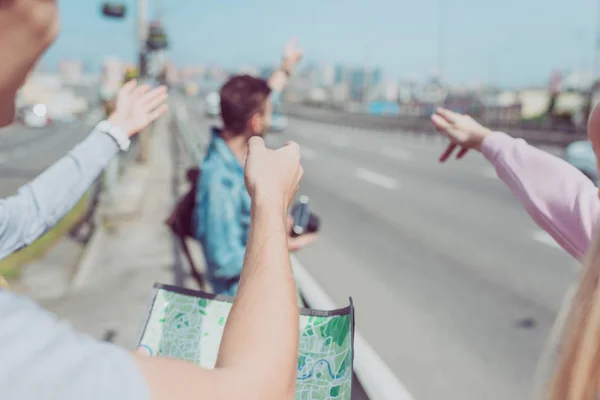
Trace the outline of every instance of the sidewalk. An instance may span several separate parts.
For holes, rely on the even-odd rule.
[[[172,236],[164,222],[177,198],[174,192],[175,174],[181,174],[177,137],[171,130],[170,117],[165,117],[158,122],[154,133],[149,164],[140,168],[117,184],[123,186],[116,193],[126,193],[118,201],[113,212],[118,216],[123,209],[131,208],[131,200],[127,194],[142,196],[139,209],[135,218],[123,221],[116,217],[118,223],[109,230],[99,226],[87,249],[71,288],[64,297],[42,301],[42,306],[71,322],[77,329],[100,339],[111,338],[113,342],[131,349],[135,347],[140,325],[144,318],[152,292],[154,282],[186,284],[188,279],[183,275]],[[132,177],[141,178],[137,182]]]

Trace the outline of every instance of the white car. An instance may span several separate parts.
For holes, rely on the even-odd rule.
[[[212,118],[220,116],[220,97],[219,93],[213,91],[209,93],[206,97],[205,102],[205,116]]]
[[[24,108],[22,111],[22,115],[23,121],[26,126],[34,128],[43,128],[47,126],[52,122],[48,114],[46,106],[43,104],[36,104],[36,105]]]

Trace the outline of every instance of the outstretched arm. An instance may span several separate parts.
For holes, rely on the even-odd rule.
[[[118,151],[117,143],[106,133],[94,130],[90,136],[76,147],[68,154],[31,182],[21,188],[15,196],[0,200],[0,260],[17,250],[30,244],[58,222],[81,198],[110,160]]]
[[[536,223],[547,232],[570,254],[577,259],[581,259],[589,246],[593,232],[600,219],[600,201],[598,197],[598,189],[584,174],[562,159],[532,146],[521,139],[515,139],[503,133],[496,132],[485,138],[482,144],[482,152],[495,168],[498,175],[515,195]]]
[[[284,49],[282,63],[273,73],[269,79],[268,83],[273,92],[273,96],[277,101],[279,95],[284,89],[288,82],[291,75],[302,58],[302,51],[293,39],[286,44]]]
[[[296,379],[299,321],[295,287],[287,245],[286,211],[297,189],[302,172],[299,160],[299,148],[294,143],[276,151],[266,149],[261,138],[252,138],[246,163],[246,183],[252,199],[251,228],[239,289],[226,323],[215,370],[208,371],[182,361],[145,357],[136,354],[135,358],[155,400],[170,399],[265,399],[270,400],[293,399]]]
[[[478,123],[470,117],[440,108],[431,118],[438,130],[449,138],[450,143],[440,159],[441,163],[447,161],[454,151],[458,149],[457,158],[463,157],[470,149],[479,150],[495,167],[498,175],[516,196],[535,222],[548,233],[573,257],[580,259],[587,250],[594,228],[600,218],[600,201],[598,197],[598,190],[593,183],[578,170],[563,160],[528,144],[523,139],[516,139],[500,132],[493,132]]]
[[[0,259],[23,247],[27,246],[59,221],[81,198],[118,150],[117,141],[108,134],[96,129],[81,143],[37,178],[20,189],[17,195],[0,200]],[[167,97],[165,88],[150,90],[149,86],[143,85],[138,87],[134,81],[123,87],[119,93],[116,110],[109,119],[112,126],[119,128],[124,140],[138,132],[166,111],[165,101]]]

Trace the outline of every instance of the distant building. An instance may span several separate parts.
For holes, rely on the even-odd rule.
[[[399,111],[399,115],[404,117],[423,118],[427,118],[433,114],[438,104],[430,103],[429,102],[413,101],[414,102],[400,104]]]
[[[341,107],[347,103],[350,99],[350,92],[348,83],[338,83],[331,88],[331,95],[330,93],[331,100],[331,104],[336,107]]]
[[[340,65],[336,65],[334,68],[334,84],[338,84],[347,81],[346,77],[345,68],[344,66]]]
[[[514,104],[510,105],[503,105],[487,106],[483,109],[482,118],[486,123],[499,123],[506,124],[515,123],[521,120],[522,107],[521,104]]]
[[[316,86],[325,88],[333,86],[336,82],[336,75],[335,66],[328,64],[320,64],[315,70],[315,82]]]
[[[547,112],[550,101],[550,93],[548,88],[528,88],[519,91],[519,101],[522,105],[522,119],[530,119],[539,117],[543,115]]]
[[[383,72],[381,68],[377,67],[370,71],[370,78],[368,84],[371,87],[377,87],[383,84],[384,79],[383,76]]]
[[[369,81],[368,71],[362,68],[353,69],[350,75],[350,98],[352,101],[361,102],[366,100]]]
[[[447,89],[438,82],[434,81],[420,85],[414,85],[412,88],[412,95],[414,100],[421,103],[428,104],[434,104],[441,105],[447,97],[448,93]]]
[[[483,104],[479,97],[475,93],[458,94],[454,94],[450,93],[445,99],[443,103],[444,108],[463,114],[467,114],[474,117],[481,117],[483,113]]]

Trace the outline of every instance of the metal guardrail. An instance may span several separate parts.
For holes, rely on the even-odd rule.
[[[424,118],[393,116],[379,116],[361,113],[353,113],[347,111],[309,106],[297,103],[284,103],[283,110],[286,114],[293,117],[338,125],[348,126],[365,129],[373,129],[394,132],[416,132],[424,134],[438,134],[428,118]],[[496,130],[503,131],[512,136],[522,138],[533,144],[544,145],[553,145],[563,147],[574,141],[587,139],[586,130],[569,126],[561,130],[558,126],[553,129],[538,123],[525,123],[504,124],[490,123],[489,128]]]

